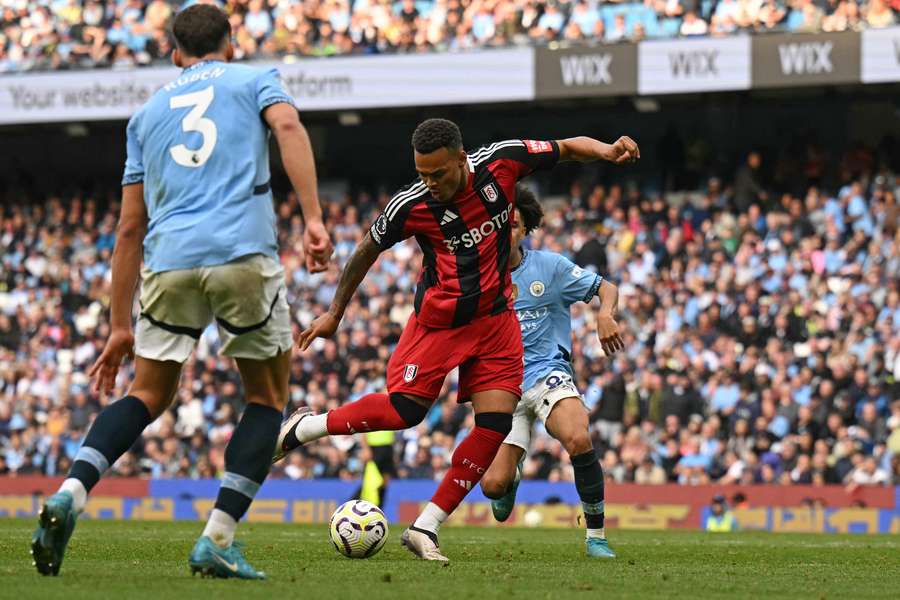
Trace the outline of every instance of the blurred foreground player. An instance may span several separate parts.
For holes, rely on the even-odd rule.
[[[544,251],[526,250],[521,247],[522,240],[542,223],[543,211],[535,196],[523,186],[517,186],[510,259],[515,311],[520,323],[525,354],[523,394],[513,416],[512,428],[480,483],[484,494],[492,499],[492,511],[498,521],[505,521],[512,512],[525,456],[528,451],[535,419],[540,419],[551,436],[560,441],[571,459],[577,491],[581,500],[586,524],[586,553],[592,557],[615,558],[605,538],[604,521],[604,485],[602,468],[595,453],[589,431],[588,412],[573,379],[571,364],[571,305],[577,302],[591,303],[598,296],[599,306],[596,316],[597,333],[604,352],[608,355],[624,348],[614,316],[618,298],[617,287],[595,274],[582,269],[561,255]]]
[[[300,444],[329,435],[348,435],[360,432],[403,429],[420,424],[439,393],[447,373],[459,366],[459,401],[472,401],[476,425],[453,453],[451,466],[428,506],[401,538],[403,545],[423,560],[449,561],[438,549],[438,528],[482,477],[511,428],[512,416],[522,390],[523,364],[522,336],[512,306],[510,271],[510,213],[514,209],[516,181],[538,170],[549,169],[562,160],[628,162],[639,159],[638,146],[626,136],[609,145],[584,136],[560,141],[506,140],[466,154],[458,126],[444,119],[429,119],[418,126],[412,137],[415,165],[420,179],[394,195],[345,266],[329,311],[315,319],[297,340],[304,350],[316,338],[334,335],[349,300],[381,252],[414,235],[424,254],[423,271],[416,286],[415,309],[388,364],[388,393],[372,394],[322,415],[312,415],[302,407],[283,424],[276,460]]]
[[[188,560],[192,571],[207,575],[259,579],[265,575],[251,567],[233,541],[236,527],[268,473],[286,401],[292,339],[283,268],[278,259],[268,160],[269,131],[275,133],[286,171],[300,199],[306,225],[304,240],[309,270],[324,271],[332,250],[319,207],[312,149],[291,98],[279,82],[277,71],[228,64],[233,55],[228,17],[211,5],[195,5],[178,14],[172,27],[178,45],[173,57],[183,74],[156,93],[128,122],[122,206],[112,261],[111,333],[105,348],[90,371],[96,392],[111,393],[123,358],[135,357],[135,377],[125,397],[108,405],[96,418],[59,492],[45,500],[31,545],[36,568],[44,575],[57,575],[78,514],[84,509],[88,494],[107,469],[138,440],[144,428],[168,408],[178,387],[182,365],[213,318],[218,323],[223,353],[237,361],[248,403],[225,451],[225,472],[213,511]],[[132,306],[142,258],[144,265],[136,335],[132,328]]]

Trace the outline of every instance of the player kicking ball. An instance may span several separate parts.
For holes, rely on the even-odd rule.
[[[513,510],[524,458],[529,448],[534,421],[540,419],[550,434],[561,443],[570,456],[574,471],[576,489],[582,502],[586,525],[586,552],[589,557],[615,558],[605,538],[604,525],[604,486],[603,473],[594,450],[589,432],[588,414],[581,395],[574,384],[571,363],[571,324],[570,305],[580,301],[590,303],[596,295],[600,303],[597,315],[597,332],[604,352],[608,355],[624,348],[614,316],[618,297],[618,288],[597,275],[582,269],[561,255],[544,251],[524,250],[520,245],[523,239],[542,224],[543,211],[535,196],[525,188],[518,185],[512,232],[510,262],[513,283],[514,307],[520,323],[525,354],[523,394],[513,416],[512,428],[480,484],[484,494],[493,500],[491,504],[494,517],[501,522],[505,521]]]
[[[638,145],[625,136],[610,145],[584,136],[556,141],[508,140],[466,153],[458,126],[444,119],[428,119],[419,125],[411,138],[419,181],[401,190],[388,203],[343,269],[331,307],[298,336],[303,350],[317,337],[332,337],[354,292],[382,251],[414,235],[423,252],[423,270],[417,286],[413,311],[387,366],[387,393],[374,393],[318,416],[303,407],[290,416],[282,428],[276,460],[301,444],[326,436],[414,427],[422,421],[439,394],[446,375],[459,366],[459,401],[472,401],[475,426],[453,453],[450,468],[422,513],[400,538],[403,545],[421,559],[447,562],[438,545],[438,529],[481,478],[512,428],[512,416],[521,395],[523,371],[522,338],[512,304],[510,269],[511,212],[515,205],[516,181],[538,170],[549,169],[562,160],[628,162],[639,159]]]

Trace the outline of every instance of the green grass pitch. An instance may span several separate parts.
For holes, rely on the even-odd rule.
[[[202,527],[200,523],[83,521],[77,526],[59,577],[40,577],[32,567],[28,550],[34,520],[0,519],[0,598],[198,598],[326,598],[330,599],[431,598],[667,598],[677,597],[760,598],[896,598],[900,584],[900,539],[892,536],[813,535],[757,533],[715,534],[680,531],[610,531],[610,541],[620,558],[613,560],[590,560],[584,557],[580,530],[448,528],[441,532],[442,548],[452,560],[448,568],[416,560],[399,545],[400,526],[394,526],[384,550],[369,560],[350,560],[336,554],[328,540],[326,526],[242,524],[238,538],[247,542],[247,558],[270,577],[265,583],[191,578],[185,559]]]

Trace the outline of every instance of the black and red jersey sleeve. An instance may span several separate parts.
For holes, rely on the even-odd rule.
[[[397,243],[413,235],[406,226],[406,222],[413,207],[419,202],[428,190],[423,183],[415,183],[404,188],[392,197],[381,214],[374,222],[370,228],[370,235],[382,251],[387,250]]]
[[[560,150],[556,141],[523,140],[506,140],[483,147],[470,154],[470,158],[474,166],[491,164],[500,161],[505,167],[513,170],[517,179],[522,178],[536,171],[549,169],[555,166],[559,161]]]

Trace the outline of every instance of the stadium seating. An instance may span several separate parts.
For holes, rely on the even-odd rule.
[[[858,30],[865,27],[885,27],[899,22],[900,3],[875,0],[820,3],[822,8],[805,0],[773,3],[781,18],[766,22],[759,0],[738,0],[738,22],[720,28],[715,25],[716,0],[702,0],[699,4],[685,0],[605,3],[593,0],[575,0],[557,3],[563,18],[560,29],[545,31],[540,18],[549,3],[520,0],[457,0],[394,2],[387,8],[372,0],[338,1],[323,3],[295,0],[277,3],[248,0],[229,0],[223,4],[232,19],[234,41],[239,59],[270,58],[285,54],[331,55],[348,53],[423,52],[474,47],[585,39],[600,41],[679,37],[682,14],[691,9],[698,10],[700,18],[710,23],[712,35],[775,31]],[[179,3],[168,0],[132,0],[105,5],[94,0],[72,0],[47,3],[32,0],[5,3],[0,10],[0,72],[97,67],[122,68],[168,62],[173,44],[167,28],[175,11],[194,2]],[[595,32],[568,26],[579,3],[598,8],[605,33],[601,40]],[[473,36],[473,20],[483,7],[494,17],[494,31],[488,36]],[[625,37],[612,33],[617,15],[625,17]]]
[[[867,162],[844,158],[859,178],[827,194],[809,185],[804,195],[770,193],[757,197],[746,182],[760,177],[742,167],[732,188],[713,180],[701,190],[666,197],[576,181],[561,202],[549,204],[544,230],[532,235],[530,246],[561,252],[618,282],[627,352],[613,361],[603,357],[593,332],[591,311],[578,304],[574,310],[576,379],[591,411],[592,428],[607,476],[615,481],[701,483],[726,482],[900,484],[900,229],[900,176],[874,167],[891,158],[860,150]],[[92,418],[106,401],[91,392],[85,372],[97,355],[108,331],[109,264],[117,207],[83,197],[33,199],[7,196],[0,213],[0,473],[64,474]],[[293,359],[290,405],[307,404],[319,412],[383,387],[386,361],[411,310],[420,255],[413,241],[385,252],[348,308],[341,332]],[[223,470],[223,451],[243,404],[233,370],[215,354],[219,342],[214,328],[205,332],[171,410],[148,428],[141,444],[114,466],[115,475],[211,477]],[[433,479],[444,473],[453,447],[473,424],[469,408],[455,404],[456,384],[452,377],[425,423],[396,437],[401,476]],[[325,309],[336,287],[338,269],[314,277],[303,270],[297,251],[303,230],[294,198],[280,198],[277,209],[280,240],[297,328]],[[297,451],[275,469],[273,478],[349,477],[360,474],[359,449],[351,438],[337,438]],[[324,198],[329,231],[333,232],[338,262],[342,265],[388,198],[386,194]],[[571,480],[571,467],[560,445],[539,431],[525,476],[553,480]],[[124,370],[115,396],[123,396],[130,372]]]

